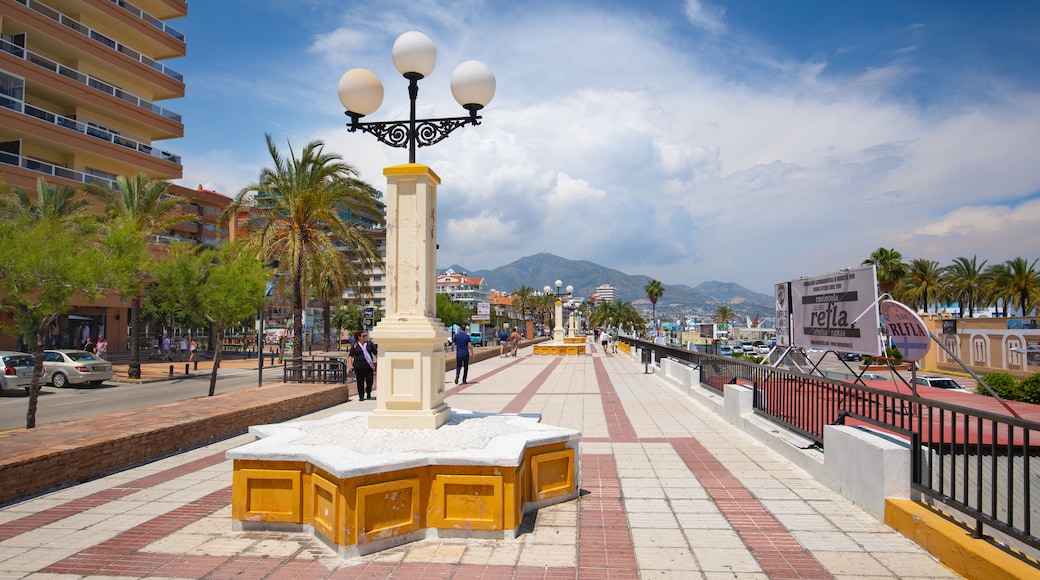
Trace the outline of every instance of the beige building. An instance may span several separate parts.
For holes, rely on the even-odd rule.
[[[972,319],[941,317],[934,315],[924,315],[923,319],[944,346],[966,365],[980,376],[992,372],[1005,372],[1020,378],[1040,372],[1040,317],[976,318]],[[934,345],[922,363],[922,368],[926,371],[930,369],[944,371],[963,372],[956,359],[939,346]]]

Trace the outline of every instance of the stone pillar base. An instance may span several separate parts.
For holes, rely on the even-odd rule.
[[[433,409],[412,410],[390,409],[384,409],[378,408],[372,411],[368,418],[368,429],[437,429],[448,421],[451,416],[451,409],[446,404],[442,404],[439,408]]]

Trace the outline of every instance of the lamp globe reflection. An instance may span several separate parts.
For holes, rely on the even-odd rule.
[[[416,103],[418,92],[418,81],[432,73],[436,63],[436,47],[428,36],[420,32],[413,31],[402,34],[393,44],[392,55],[396,69],[409,81],[410,114],[408,121],[361,122],[361,118],[374,113],[382,103],[384,94],[382,82],[374,72],[361,68],[354,68],[343,74],[338,82],[338,96],[351,120],[347,128],[352,132],[359,130],[373,135],[384,144],[409,150],[409,163],[415,163],[415,148],[432,145],[446,138],[454,130],[466,125],[479,125],[482,117],[477,114],[492,100],[496,87],[495,78],[490,66],[472,59],[459,65],[451,76],[451,91],[457,102],[469,112],[469,116],[431,119],[416,119]]]

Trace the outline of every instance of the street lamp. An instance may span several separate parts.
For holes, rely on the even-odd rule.
[[[418,81],[432,73],[436,60],[436,48],[430,38],[421,32],[412,31],[401,35],[393,45],[392,54],[395,67],[409,82],[410,116],[408,121],[360,122],[361,118],[376,111],[383,101],[383,86],[378,76],[370,70],[359,68],[349,70],[339,79],[338,96],[352,122],[348,125],[350,133],[359,130],[373,135],[382,142],[392,147],[409,148],[409,163],[415,163],[415,148],[434,144],[444,139],[457,128],[470,124],[479,126],[481,118],[477,113],[488,104],[494,95],[496,86],[494,74],[486,64],[473,60],[464,62],[455,69],[450,80],[452,93],[458,103],[469,112],[469,116],[432,119],[416,119],[416,103],[418,91]]]
[[[554,326],[553,339],[554,342],[563,342],[564,335],[564,331],[562,323],[563,307],[562,296],[570,296],[573,292],[573,286],[567,285],[565,293],[562,289],[562,281],[558,279],[554,282],[555,290],[555,294],[557,298],[555,305],[555,313],[556,321]],[[553,288],[547,285],[543,287],[543,291],[546,295],[553,293]]]
[[[370,335],[379,342],[378,368],[387,370],[380,374],[376,409],[369,415],[368,426],[372,428],[399,429],[436,429],[448,421],[452,412],[445,402],[444,341],[451,336],[435,316],[436,226],[436,190],[441,178],[428,167],[415,163],[415,148],[436,144],[460,126],[481,124],[477,113],[489,103],[495,92],[495,77],[488,66],[476,61],[462,62],[451,75],[451,90],[456,100],[469,112],[469,116],[437,119],[416,119],[417,82],[432,73],[436,60],[436,49],[428,36],[418,32],[406,32],[395,41],[392,52],[395,67],[409,82],[410,115],[407,121],[361,122],[362,118],[377,111],[383,99],[383,85],[370,70],[355,68],[344,73],[338,84],[338,94],[349,118],[348,130],[370,133],[385,145],[409,149],[409,163],[383,168],[387,181],[386,200],[387,248],[385,274],[388,281],[385,314]]]
[[[264,311],[266,308],[266,299],[270,297],[274,292],[277,282],[281,275],[276,271],[273,278],[268,282],[264,297],[265,301],[260,308],[257,330],[258,378],[258,387],[262,387],[263,379],[263,348],[265,343],[264,320]],[[264,265],[267,268],[277,270],[279,264],[279,260],[273,260]]]

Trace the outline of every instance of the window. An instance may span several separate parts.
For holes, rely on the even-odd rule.
[[[19,78],[0,71],[0,93],[18,101],[24,101],[24,79]]]

